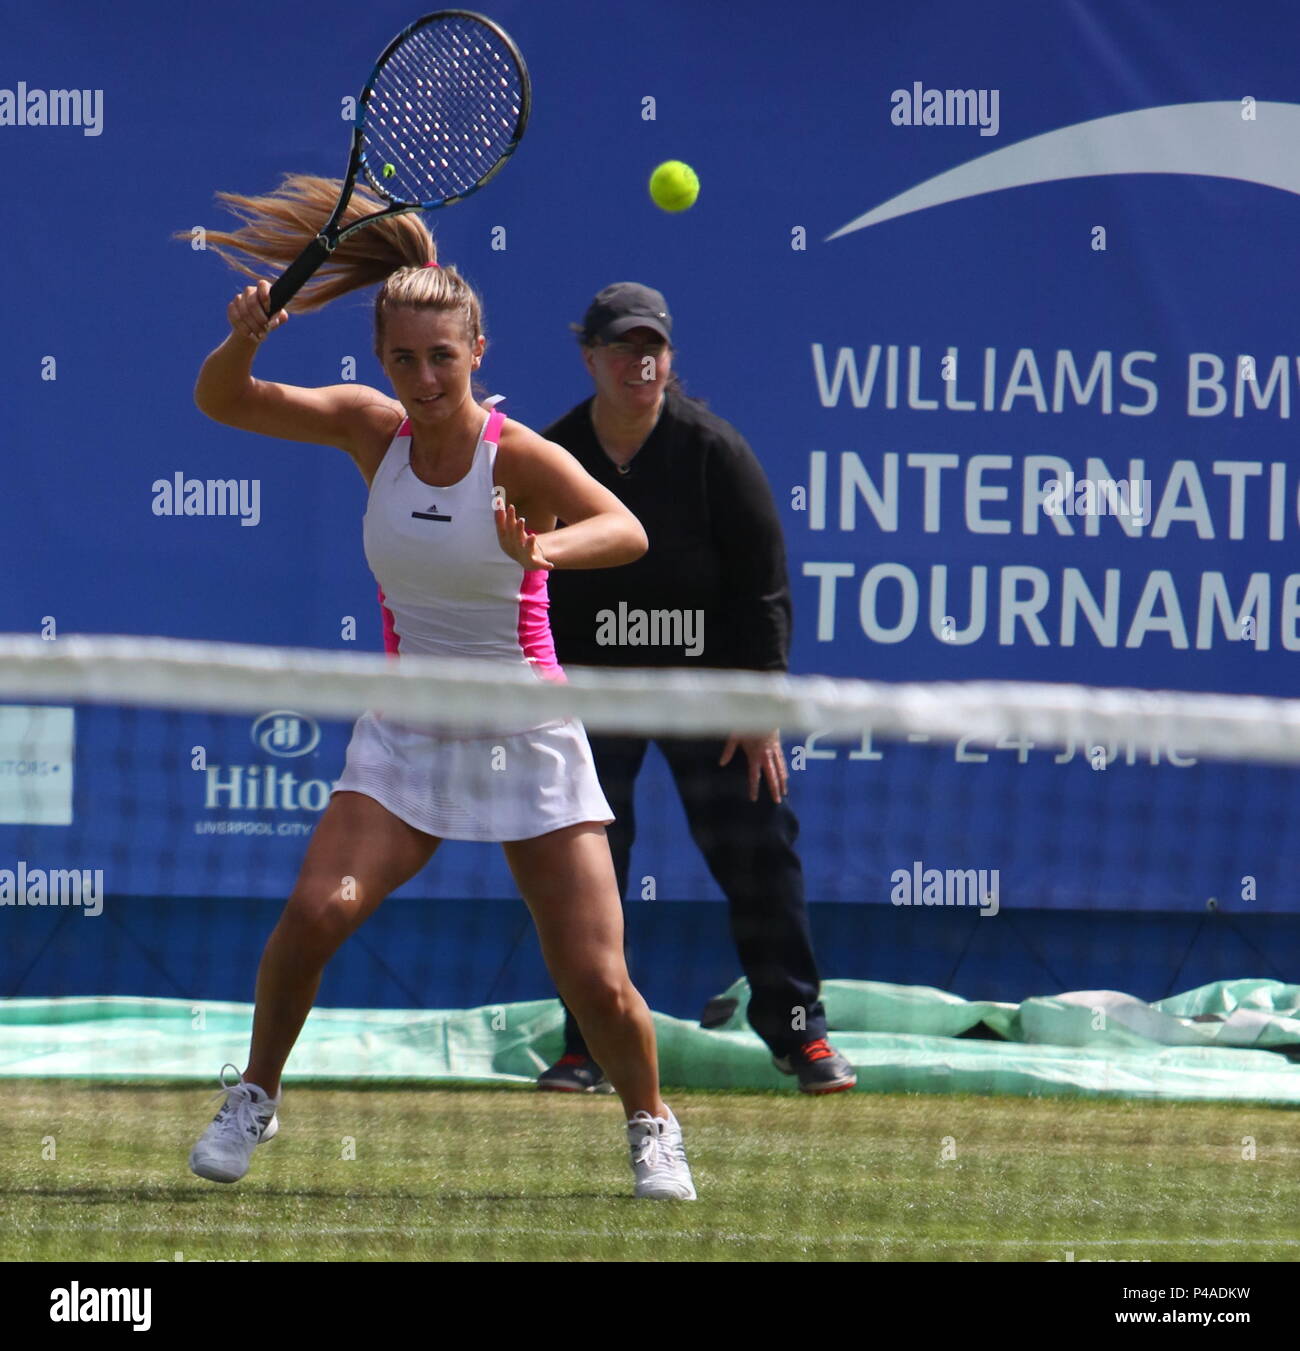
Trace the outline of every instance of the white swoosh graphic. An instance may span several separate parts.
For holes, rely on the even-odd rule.
[[[901,215],[979,195],[1027,185],[1090,176],[1157,173],[1202,175],[1242,180],[1300,194],[1300,104],[1258,101],[1255,121],[1243,121],[1240,102],[1218,101],[1165,106],[1108,116],[1048,132],[979,157],[928,180],[856,218],[827,237],[826,242]]]

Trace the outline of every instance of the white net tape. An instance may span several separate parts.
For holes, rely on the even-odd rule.
[[[164,639],[85,636],[56,639],[0,635],[0,702],[28,699],[241,713],[284,707],[321,717],[351,719],[374,707],[399,720],[476,729],[518,724],[521,707],[540,721],[574,715],[591,731],[694,736],[781,730],[788,737],[811,731],[855,737],[867,729],[884,740],[924,734],[933,740],[996,745],[1002,738],[1021,737],[1045,747],[1121,743],[1146,752],[1174,746],[1184,753],[1227,760],[1291,764],[1300,761],[1300,700],[1002,681],[894,683],[740,672],[569,668],[567,685],[541,680],[525,669],[488,662],[374,655]]]

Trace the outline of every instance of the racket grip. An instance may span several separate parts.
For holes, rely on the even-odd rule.
[[[273,284],[270,291],[268,317],[272,317],[285,307],[328,257],[331,251],[322,236],[318,236],[307,246],[299,256]]]

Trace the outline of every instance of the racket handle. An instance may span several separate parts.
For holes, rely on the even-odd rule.
[[[270,291],[268,317],[272,317],[284,308],[329,256],[331,251],[322,236],[318,236],[307,246],[299,256],[273,284]]]

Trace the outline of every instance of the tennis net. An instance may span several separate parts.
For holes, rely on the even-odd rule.
[[[1284,978],[1276,947],[1300,905],[1294,762],[1300,757],[1300,700],[1004,682],[904,684],[739,672],[571,668],[563,685],[494,664],[120,637],[65,638],[0,637],[0,918],[11,935],[0,963],[0,994],[10,997],[127,996],[246,999],[257,954],[339,775],[354,720],[370,709],[403,726],[430,726],[481,748],[485,796],[536,795],[536,785],[512,773],[497,731],[578,716],[592,738],[653,746],[637,784],[636,832],[625,897],[632,950],[662,1012],[692,1015],[739,974],[721,906],[726,885],[687,808],[699,795],[663,750],[780,729],[789,769],[789,804],[800,824],[798,850],[824,976],[937,986],[969,996],[1007,998],[1106,985],[1151,998],[1234,975]],[[365,935],[369,963],[349,958],[324,987],[331,1003],[346,1007],[468,1007],[548,995],[547,979],[500,849],[449,842],[396,899],[438,916],[443,940],[422,951],[404,942],[396,915]],[[44,903],[34,878],[92,878],[111,939],[85,942],[59,906]],[[1218,914],[1211,937],[1200,933],[1207,914]]]
[[[1300,700],[1006,682],[892,683],[738,672],[571,668],[566,684],[488,663],[119,637],[1,638],[0,654],[0,878],[17,897],[17,865],[103,877],[105,903],[178,903],[170,912],[183,932],[186,901],[245,903],[283,898],[292,888],[305,845],[340,773],[353,721],[369,709],[402,726],[427,727],[481,747],[486,775],[476,789],[492,799],[538,792],[512,770],[494,733],[577,716],[592,737],[670,746],[780,730],[790,771],[790,806],[799,818],[807,900],[848,932],[922,898],[935,873],[998,877],[997,909],[1014,922],[1046,924],[1054,914],[1286,916],[1300,907],[1293,765],[1300,757]],[[643,779],[627,899],[689,904],[723,895],[681,809],[691,790],[653,753]],[[448,847],[400,894],[452,902],[511,902],[517,893],[496,849]],[[165,980],[140,991],[112,977],[107,950],[77,988],[55,987],[11,948],[0,989],[5,994],[163,993]],[[1050,945],[1040,950],[1038,978],[1077,983],[1089,965]],[[885,979],[890,972],[856,952],[842,962],[827,954],[828,974]],[[429,1005],[425,991],[387,989],[348,1003]],[[1030,968],[1010,951],[992,983],[1004,995]],[[499,987],[496,956],[470,966]],[[898,979],[920,981],[925,963],[905,962]],[[457,1003],[482,1002],[463,984]]]

